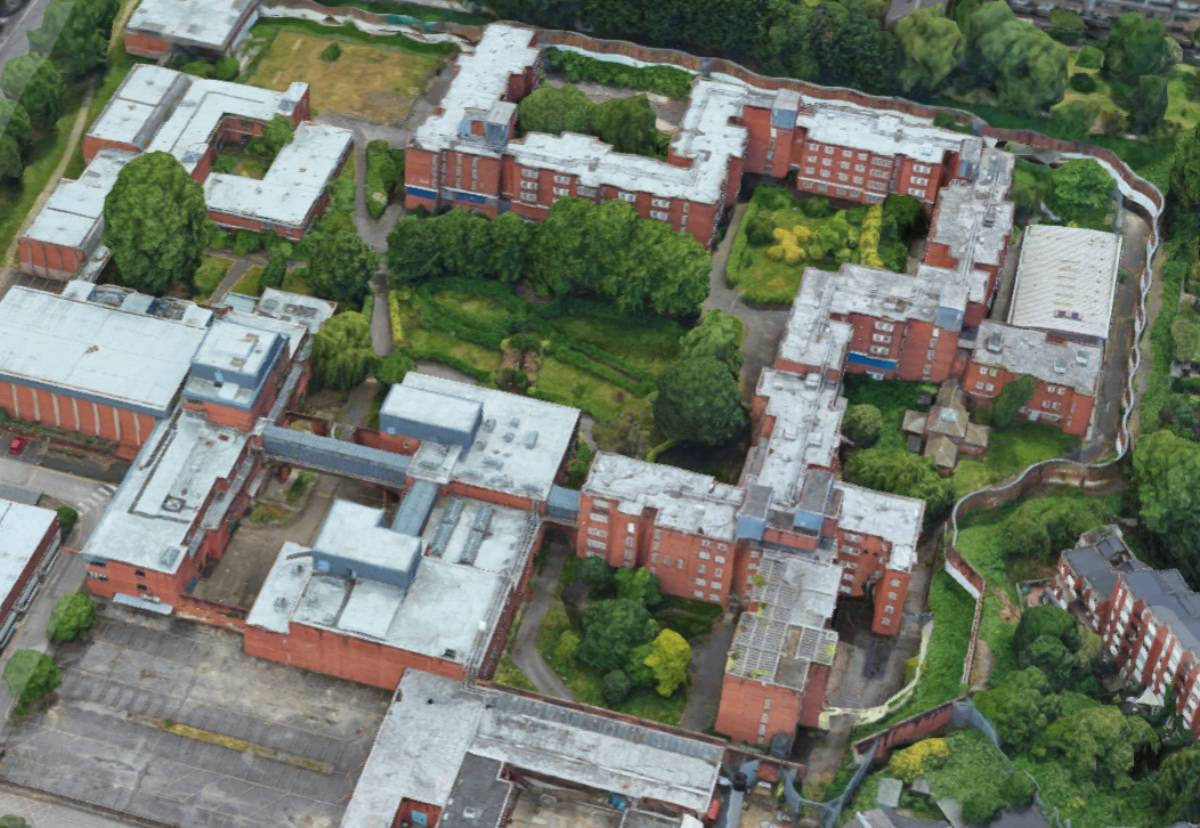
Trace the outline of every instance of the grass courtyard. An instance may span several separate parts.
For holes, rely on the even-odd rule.
[[[293,82],[307,82],[311,88],[311,107],[313,117],[329,112],[384,124],[406,117],[428,77],[441,66],[441,58],[431,55],[423,55],[382,45],[350,42],[332,36],[335,29],[327,36],[299,31],[289,24],[286,28],[257,24],[254,30],[256,37],[261,31],[275,34],[274,38],[246,81],[250,85],[282,92]],[[342,50],[341,58],[334,62],[323,61],[320,54],[336,39]]]

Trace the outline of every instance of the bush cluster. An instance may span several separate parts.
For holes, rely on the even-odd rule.
[[[368,210],[373,219],[377,220],[381,217],[397,187],[403,183],[404,159],[404,150],[392,150],[385,139],[377,139],[369,142],[367,146],[367,160],[366,197]]]
[[[549,71],[564,73],[570,83],[589,81],[611,86],[652,92],[681,100],[689,97],[694,75],[684,70],[668,66],[634,67],[612,61],[601,60],[573,51],[550,48],[545,51],[546,66]]]

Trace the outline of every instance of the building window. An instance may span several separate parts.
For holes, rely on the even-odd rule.
[[[714,561],[718,564],[725,564],[726,562],[726,558],[722,556],[716,556]]]
[[[750,555],[751,559],[758,559],[759,555],[759,551],[757,550],[751,550]]]
[[[717,594],[711,594],[710,592],[709,599],[709,600],[715,602],[719,602],[721,597]]]
[[[927,174],[931,171],[931,167],[924,165],[917,164],[913,166],[913,172],[921,174]]]
[[[898,599],[898,594],[893,592],[889,592],[888,595],[889,600],[890,600],[894,601]]]
[[[994,391],[994,384],[990,383],[986,384],[986,392],[990,392]]]
[[[661,529],[656,529],[654,533],[654,538],[657,539],[661,539],[661,533],[662,535]]]
[[[695,598],[703,600],[704,596],[703,590],[697,590],[693,593]]]
[[[865,161],[869,158],[868,157],[867,153],[858,153],[857,158],[857,159],[861,161]]]
[[[670,200],[662,199],[651,199],[652,206],[662,208],[669,208],[671,204]]]
[[[138,577],[145,577],[146,575],[145,571],[141,570],[142,569],[137,569],[134,574]]]
[[[565,197],[570,195],[570,190],[566,188],[554,187],[553,190],[554,195],[561,197]]]
[[[633,554],[631,549],[626,549],[625,551],[624,558],[627,560],[632,560]]]
[[[709,553],[701,551],[697,553],[698,557],[703,560],[708,560],[710,557]]]
[[[920,198],[925,198],[925,190],[916,188],[911,188],[911,186],[908,190],[908,194],[915,197]]]
[[[651,210],[650,213],[650,217],[657,220],[666,221],[670,218],[669,214],[665,212]]]
[[[625,537],[625,547],[632,547],[635,540],[631,537]]]
[[[562,175],[554,175],[554,182],[560,184],[570,184],[571,180],[570,176]]]
[[[869,174],[871,178],[884,179],[888,177],[887,171],[883,170],[872,169]]]
[[[820,170],[820,176],[826,179],[830,178],[831,174],[830,170]]]
[[[521,193],[521,200],[528,202],[537,202],[537,195],[529,193]]]
[[[839,592],[848,594],[852,593],[852,589],[849,585],[845,584],[841,584],[839,587]]]
[[[852,546],[843,545],[841,549],[842,553],[853,557],[857,557],[860,553],[860,550]]]
[[[652,563],[656,563],[658,562],[659,554],[655,553],[651,555],[651,561]]]
[[[108,576],[104,574],[87,571],[87,577],[92,579],[101,581],[105,581],[109,580]]]
[[[723,568],[718,568],[714,570],[714,577],[723,578]]]
[[[823,148],[826,155],[832,155],[835,149],[831,146],[827,146]]]
[[[663,561],[664,565],[668,567],[671,566],[671,560],[672,560],[670,556],[664,556]]]
[[[893,614],[894,612],[894,607],[890,605],[885,605],[884,609],[885,613],[889,614]]]
[[[843,182],[847,182],[849,179],[848,175],[839,173],[837,177],[838,181]]]
[[[589,528],[587,531],[588,534],[594,537],[601,538],[607,538],[607,531],[596,528]]]
[[[881,321],[874,321],[874,328],[877,330],[890,333],[895,329],[895,324]]]
[[[892,341],[892,337],[888,335],[884,334],[877,333],[872,335],[872,341],[880,343],[889,343]]]
[[[808,146],[809,151],[818,152],[820,149],[819,145],[815,143],[810,143]]]
[[[711,546],[711,541],[709,540],[702,540],[700,545],[704,548],[710,548]]]
[[[527,178],[533,179],[538,177],[538,171],[526,169],[522,169],[521,172],[522,177]]]
[[[704,586],[706,584],[706,580],[703,578],[696,578],[695,581],[696,585],[700,586]]]
[[[578,195],[584,197],[594,197],[597,191],[596,188],[591,187],[577,186],[576,190]]]
[[[886,355],[890,353],[890,349],[886,347],[882,346],[871,346],[869,350],[871,354],[880,355]]]
[[[891,619],[886,617],[880,620],[884,626],[891,626]]]
[[[845,170],[849,170],[851,166],[849,162],[839,162],[839,168]]]
[[[659,550],[660,546],[660,542],[658,541],[654,541],[652,545],[652,549],[656,551]]]
[[[600,541],[589,539],[587,542],[587,546],[591,548],[600,549],[606,549],[606,544]]]
[[[599,509],[606,510],[610,508],[610,504],[606,501],[596,500],[592,502],[594,508]]]
[[[928,178],[920,177],[913,177],[910,179],[910,183],[917,185],[925,186],[929,184]]]
[[[603,513],[593,512],[590,516],[590,520],[597,522],[607,524],[609,519],[607,515]]]
[[[853,183],[857,185],[862,185],[863,181],[862,177],[856,175],[853,179]]]
[[[806,175],[812,175],[815,173],[815,169],[812,167],[805,167],[804,171]]]
[[[625,201],[630,202],[636,202],[637,198],[637,194],[632,192],[618,191],[618,198]]]
[[[887,167],[891,167],[891,161],[888,159],[876,157],[872,157],[871,163],[876,166]]]

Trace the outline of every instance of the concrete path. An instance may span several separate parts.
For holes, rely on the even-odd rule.
[[[742,349],[744,361],[741,377],[743,397],[749,401],[762,369],[772,364],[785,328],[788,311],[781,309],[756,309],[747,305],[742,294],[727,283],[725,273],[730,251],[748,204],[737,204],[735,208],[726,236],[714,253],[710,275],[710,294],[703,307],[707,309],[717,309],[731,313],[739,318],[746,328]]]
[[[75,548],[80,548],[96,526],[115,490],[114,486],[63,472],[43,468],[27,462],[5,456],[0,458],[0,480],[40,491],[75,508],[79,512],[80,520],[69,542]]]
[[[253,266],[265,266],[265,262],[257,261],[248,257],[237,257],[225,276],[214,290],[208,301],[210,305],[222,297],[225,293],[230,291],[240,278]],[[224,258],[234,258],[229,256],[220,256],[220,254],[212,254]]]
[[[721,693],[726,661],[736,628],[732,616],[726,613],[721,619],[713,633],[703,640],[692,645],[692,660],[689,671],[692,680],[687,703],[682,716],[681,727],[688,730],[700,732],[715,724]]]
[[[385,276],[377,273],[371,280],[370,287],[374,296],[374,303],[371,320],[372,345],[376,355],[383,357],[392,353],[395,349],[388,302],[389,292]]]
[[[575,700],[572,694],[536,650],[536,637],[542,621],[548,609],[556,604],[553,595],[566,555],[551,553],[541,573],[534,576],[535,593],[523,617],[511,651],[511,658],[541,694],[568,700]]]

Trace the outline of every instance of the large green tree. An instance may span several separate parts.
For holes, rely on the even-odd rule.
[[[32,125],[30,116],[19,102],[5,98],[0,98],[0,135],[11,139],[21,152],[28,150],[32,142]]]
[[[1074,669],[1078,665],[1074,652],[1067,649],[1059,638],[1051,635],[1043,635],[1034,640],[1031,644],[1018,653],[1018,663],[1022,668],[1035,667],[1041,670],[1046,676],[1053,688],[1062,689],[1068,682]]]
[[[1012,644],[1015,653],[1019,653],[1029,647],[1040,637],[1049,636],[1060,641],[1066,649],[1073,653],[1080,649],[1079,624],[1069,612],[1050,605],[1045,605],[1030,608],[1023,613],[1013,637]]]
[[[1195,550],[1200,549],[1200,444],[1179,437],[1169,431],[1162,430],[1142,435],[1135,445],[1133,455],[1133,480],[1140,505],[1139,514],[1143,527],[1165,539],[1174,557],[1173,564],[1193,574],[1200,568]]]
[[[544,82],[520,102],[518,118],[520,127],[527,132],[538,132],[559,135],[565,132],[589,134],[592,127],[592,118],[596,105],[580,90],[572,84],[556,87]]]
[[[356,233],[350,230],[339,230],[324,237],[318,245],[310,261],[308,281],[315,295],[325,299],[356,306],[360,305],[368,289],[370,280],[378,268],[379,258]]]
[[[622,98],[613,98],[596,107],[591,116],[591,131],[604,142],[612,145],[616,152],[645,155],[653,155],[656,147],[659,134],[656,127],[657,118],[645,94]]]
[[[904,65],[897,77],[903,92],[931,93],[938,89],[963,58],[967,46],[955,22],[945,17],[941,5],[919,10],[897,21],[895,28],[895,33],[904,56]]]
[[[1053,210],[1065,220],[1086,219],[1110,209],[1113,190],[1116,185],[1111,175],[1094,159],[1075,159],[1055,169],[1052,176],[1054,187]]]
[[[22,153],[16,141],[8,135],[0,135],[0,179],[21,180],[24,170],[24,162]]]
[[[580,562],[577,570],[578,576],[584,585],[590,597],[594,599],[602,596],[608,591],[613,579],[613,570],[607,563],[604,557],[600,555],[589,555]]]
[[[120,8],[119,0],[53,0],[47,5],[40,28],[29,32],[28,37],[32,51],[41,57],[51,59],[61,73],[75,75],[84,74],[105,61],[115,20]]]
[[[61,671],[50,656],[31,649],[21,649],[12,654],[4,668],[3,677],[16,704],[16,715],[23,715],[32,704],[61,685],[62,681]]]
[[[1158,737],[1153,728],[1141,717],[1132,715],[1126,716],[1116,706],[1095,706],[1061,718],[1048,727],[1040,741],[1048,749],[1061,753],[1080,779],[1110,785],[1118,790],[1128,789],[1133,783],[1129,775],[1139,752],[1157,750]]]
[[[669,629],[661,631],[651,644],[651,651],[643,662],[653,670],[657,682],[656,691],[663,697],[670,697],[677,688],[687,682],[692,653],[689,644],[679,633]]]
[[[1130,12],[1115,20],[1110,28],[1105,64],[1108,71],[1125,76],[1136,76],[1163,71],[1173,65],[1174,51],[1168,43],[1172,39],[1167,35],[1164,23],[1156,18],[1146,18],[1138,12]]]
[[[52,641],[61,642],[75,641],[96,625],[97,621],[95,606],[90,596],[82,593],[74,592],[62,595],[52,609],[47,628],[47,635]]]
[[[686,333],[680,340],[680,354],[682,359],[691,359],[711,357],[726,365],[731,374],[736,378],[740,376],[743,359],[741,344],[744,333],[744,326],[740,319],[729,313],[715,309],[707,311],[699,325]]]
[[[125,284],[145,293],[161,297],[177,279],[190,285],[201,262],[201,254],[211,234],[202,185],[191,177],[175,157],[165,152],[149,152],[136,157],[123,167],[105,199],[103,241],[108,248]]]
[[[534,230],[534,225],[521,219],[517,214],[510,212],[502,215],[489,223],[490,248],[489,263],[489,276],[510,285],[524,277],[527,252]]]
[[[845,478],[851,483],[879,491],[921,499],[926,503],[925,518],[927,522],[952,504],[954,499],[954,484],[952,479],[941,477],[930,459],[907,453],[885,452],[875,449],[867,449],[856,453],[846,465]]]
[[[1170,755],[1163,761],[1153,782],[1153,790],[1155,802],[1160,812],[1171,820],[1185,820],[1191,823],[1200,822],[1200,747],[1194,746]]]
[[[1023,751],[1030,747],[1038,736],[1059,716],[1060,698],[1054,694],[1047,676],[1038,667],[1029,667],[1011,674],[995,688],[978,693],[975,697],[976,706],[996,730],[999,737],[1006,744]]]
[[[842,429],[843,433],[860,448],[869,448],[877,442],[880,436],[882,428],[882,414],[876,406],[869,404],[859,404],[850,407],[846,413]]]
[[[375,371],[380,361],[374,351],[371,339],[370,322],[359,312],[340,313],[331,318],[313,338],[312,359],[314,385],[318,388],[326,387],[344,390],[356,387]]]
[[[410,215],[397,222],[389,233],[387,239],[388,248],[384,258],[389,274],[389,284],[395,288],[407,283],[417,283],[442,276],[441,257],[439,237],[434,220],[426,220]]]
[[[1182,135],[1177,142],[1170,177],[1170,190],[1172,197],[1186,206],[1193,207],[1200,204],[1200,124]]]
[[[1167,78],[1156,75],[1144,75],[1139,77],[1133,95],[1133,108],[1130,114],[1130,118],[1134,131],[1142,134],[1150,132],[1163,121],[1169,102]]]
[[[589,667],[604,673],[624,668],[631,649],[652,641],[658,632],[658,627],[643,604],[629,599],[613,599],[599,602],[585,612],[582,619],[583,639],[577,651],[577,658]]]
[[[646,568],[634,568],[623,567],[617,569],[614,575],[618,597],[624,599],[639,601],[649,608],[656,606],[661,601],[660,580]]]
[[[657,396],[652,405],[657,425],[669,439],[682,440],[713,446],[725,444],[739,434],[747,421],[737,383],[724,364],[711,357],[685,359],[670,366],[659,375],[657,382]]]
[[[382,358],[375,372],[375,378],[385,385],[389,386],[403,382],[404,377],[410,372],[417,370],[417,365],[407,351],[397,350]]]
[[[1068,50],[1032,23],[1019,19],[1004,0],[982,3],[971,15],[970,31],[971,65],[995,90],[1003,106],[1031,114],[1041,111],[1063,100],[1068,77]]]
[[[0,89],[6,98],[18,101],[27,112],[34,126],[45,129],[53,126],[62,114],[65,84],[60,73],[51,61],[31,54],[9,59],[0,73]]]

